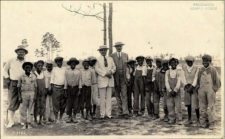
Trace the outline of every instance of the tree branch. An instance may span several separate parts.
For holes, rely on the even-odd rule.
[[[81,7],[78,7],[80,8],[76,10],[72,10],[72,8],[70,4],[70,8],[65,7],[62,3],[62,7],[66,10],[73,13],[80,15],[82,15],[84,17],[94,17],[99,20],[102,21],[103,21],[103,18],[100,16],[98,16],[104,12],[99,12],[94,14],[90,14],[90,10],[89,13],[84,13],[86,12],[81,11]]]

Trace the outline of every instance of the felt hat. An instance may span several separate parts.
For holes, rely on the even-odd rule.
[[[53,65],[53,62],[51,60],[47,60],[46,63],[46,65]]]
[[[162,59],[162,64],[168,64],[168,60],[164,59],[163,61]]]
[[[162,62],[162,59],[160,58],[156,58],[155,61],[158,62]]]
[[[42,63],[40,64],[44,65],[44,61],[42,60],[37,60],[39,61],[35,62],[35,64]]]
[[[150,60],[153,61],[153,58],[150,56],[146,56],[145,58],[146,60]]]
[[[97,60],[96,57],[92,56],[91,56],[89,57],[88,58],[89,61]]]
[[[202,60],[207,60],[211,62],[212,61],[212,57],[210,55],[206,54],[205,53],[202,57]]]
[[[58,58],[57,56],[54,60],[55,62],[59,61],[63,61],[63,57],[58,56]]]
[[[22,67],[25,71],[25,67],[27,66],[31,66],[31,70],[33,68],[33,64],[30,62],[24,62],[22,66]]]
[[[73,57],[72,59],[71,57],[67,63],[67,65],[71,65],[72,62],[75,62],[76,65],[79,64],[79,60],[77,60],[77,59]]]
[[[109,49],[106,45],[103,45],[99,46],[99,47],[98,51],[104,49]]]
[[[143,60],[146,58],[143,56],[138,56],[137,55],[136,60],[140,59]]]
[[[114,45],[114,47],[121,46],[123,46],[125,44],[121,42],[116,42]]]
[[[86,62],[89,63],[89,60],[88,59],[84,59],[82,62],[82,64]]]
[[[186,58],[185,56],[185,61],[194,61],[196,59],[192,56],[187,56]]]
[[[177,59],[173,57],[169,59],[169,64],[170,66],[172,61],[179,62],[178,59]]]
[[[23,50],[25,53],[26,55],[28,53],[28,49],[27,51],[26,48],[22,45],[20,45],[16,48],[18,49],[15,49],[16,54],[19,50]]]

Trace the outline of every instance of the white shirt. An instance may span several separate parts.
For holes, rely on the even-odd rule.
[[[50,84],[51,74],[53,72],[48,72],[48,70],[45,70],[44,73],[45,80],[45,84],[46,88],[50,88]]]
[[[117,52],[118,59],[119,58],[121,58],[121,52]]]
[[[142,70],[142,76],[147,76],[147,67],[144,65],[140,66],[139,64],[135,69],[134,73],[134,77],[135,75],[136,70]]]
[[[37,72],[38,71],[33,72],[35,73],[37,79],[43,79],[44,78],[44,74],[42,70],[39,75]]]
[[[176,92],[180,89],[181,83],[181,79],[179,73],[178,75],[179,71],[178,69],[172,70],[174,69],[170,69],[166,71],[165,78],[165,85],[168,92],[171,92],[172,90],[169,84],[169,80],[168,76],[170,76],[170,78],[177,78],[177,83],[174,89],[175,92],[176,90]]]
[[[4,78],[10,78],[12,80],[19,80],[22,75],[24,72],[23,68],[22,67],[23,63],[25,62],[24,60],[22,61],[18,60],[20,59],[15,58],[10,60],[9,60],[4,67],[4,71],[3,71],[4,73],[3,74]]]
[[[53,84],[60,85],[64,85],[65,81],[65,76],[66,68],[64,67],[58,68],[60,67],[54,67],[52,71],[51,78],[51,79],[50,83]]]

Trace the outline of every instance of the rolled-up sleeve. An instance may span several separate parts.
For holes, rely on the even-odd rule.
[[[9,78],[9,74],[10,62],[12,61],[8,61],[4,66],[3,75],[4,78]]]

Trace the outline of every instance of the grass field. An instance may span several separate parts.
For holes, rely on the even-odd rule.
[[[147,116],[140,117],[127,119],[118,119],[116,115],[117,111],[116,101],[114,96],[112,100],[113,108],[112,115],[116,118],[109,120],[102,120],[96,119],[90,122],[82,120],[78,117],[78,124],[70,124],[66,123],[46,125],[37,127],[29,130],[25,130],[21,129],[21,125],[17,124],[11,129],[4,129],[4,133],[7,135],[20,136],[26,136],[33,135],[31,136],[48,135],[66,136],[69,135],[220,135],[221,133],[221,92],[218,92],[216,96],[216,126],[212,130],[208,129],[199,128],[195,126],[187,127],[183,125],[169,125],[163,122],[162,119],[155,121],[149,120]],[[4,103],[4,109],[7,105],[7,90],[4,90],[4,95],[3,99]],[[183,114],[184,119],[187,120],[187,113],[185,107],[184,109],[184,104],[182,104]],[[162,103],[160,106],[160,117],[163,118]],[[15,119],[18,123],[19,115],[17,111]],[[3,113],[6,113],[5,108]]]

